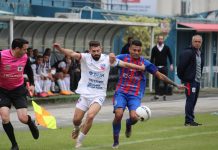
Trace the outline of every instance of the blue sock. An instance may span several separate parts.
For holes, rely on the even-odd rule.
[[[129,117],[127,120],[126,118],[126,123],[128,126],[133,125],[137,123],[137,121],[132,121]]]
[[[113,124],[113,136],[114,142],[115,144],[119,144],[119,135],[121,128],[121,122],[117,123],[115,124],[114,122]]]
[[[115,124],[114,122],[113,125],[113,134],[115,135],[119,135],[121,128],[121,123],[120,122]]]

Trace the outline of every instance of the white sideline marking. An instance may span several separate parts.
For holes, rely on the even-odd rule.
[[[131,141],[127,142],[123,142],[119,144],[120,146],[125,145],[140,143],[144,142],[157,141],[162,141],[166,140],[179,139],[188,137],[192,137],[200,135],[214,134],[218,134],[218,131],[211,131],[209,132],[205,132],[190,134],[176,136],[161,138],[153,138],[141,140]],[[112,147],[112,144],[108,145],[110,144],[105,144],[107,145],[96,146],[92,147],[88,147],[80,148],[82,150],[93,150],[98,148],[111,147]]]

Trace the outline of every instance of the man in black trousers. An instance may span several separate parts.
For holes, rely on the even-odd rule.
[[[198,97],[200,88],[200,79],[201,79],[204,62],[203,61],[203,55],[200,50],[200,48],[202,44],[202,37],[199,35],[194,35],[192,38],[192,45],[181,52],[177,68],[177,73],[179,78],[180,78],[187,88],[185,92],[186,96],[185,115],[185,121],[184,125],[187,126],[198,126],[203,124],[198,123],[194,121],[195,117],[194,112],[195,106],[197,102]]]
[[[169,59],[170,65],[170,71],[173,71],[173,61],[172,56],[170,50],[170,48],[168,46],[164,44],[164,37],[162,35],[158,35],[157,41],[157,45],[152,48],[151,58],[151,62],[157,66],[159,71],[160,72],[167,76],[168,74],[167,62],[167,58]],[[156,78],[155,79],[155,94],[153,100],[155,100],[159,99],[158,95],[163,95],[163,99],[164,101],[166,100],[167,88],[167,83],[165,83]]]

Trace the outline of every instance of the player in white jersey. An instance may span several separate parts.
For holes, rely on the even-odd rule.
[[[133,64],[121,61],[116,59],[115,55],[112,52],[108,55],[102,54],[102,49],[98,41],[90,41],[89,46],[89,53],[77,53],[72,50],[62,48],[58,43],[54,43],[53,47],[66,55],[78,60],[80,60],[81,64],[81,76],[76,93],[80,94],[80,97],[76,105],[73,121],[74,127],[72,134],[72,138],[76,139],[76,149],[82,146],[82,142],[90,129],[92,125],[94,119],[97,114],[100,110],[106,96],[106,92],[108,79],[110,68],[110,66],[116,66],[132,68],[133,69],[144,70],[144,65],[140,66]],[[82,125],[81,125],[83,117],[87,112],[86,119]]]
[[[43,78],[42,80],[43,64],[43,57],[42,55],[38,55],[36,59],[36,62],[33,64],[31,66],[32,69],[34,74],[35,90],[36,97],[37,96],[41,97],[45,97],[49,96],[47,94],[43,89],[44,89],[44,85],[45,85]]]

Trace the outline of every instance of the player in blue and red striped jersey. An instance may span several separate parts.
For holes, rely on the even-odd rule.
[[[130,137],[131,133],[131,126],[138,122],[138,118],[136,114],[136,110],[141,104],[141,99],[143,98],[146,85],[146,81],[145,72],[137,70],[133,69],[125,68],[120,68],[119,71],[119,80],[117,84],[116,89],[114,96],[114,102],[113,100],[114,110],[115,116],[113,122],[113,136],[114,142],[112,147],[114,148],[118,148],[119,144],[119,135],[121,127],[121,122],[123,115],[124,111],[127,107],[129,111],[129,117],[126,121],[126,131],[125,133],[127,138]],[[142,51],[142,43],[138,40],[133,40],[130,46],[129,50],[130,54],[122,54],[117,56],[118,59],[123,61],[126,62],[135,64],[140,65],[144,64],[145,67],[145,71],[146,71],[152,74],[161,80],[178,88],[181,89],[186,88],[182,85],[178,85],[172,81],[167,77],[163,74],[159,72],[156,66],[149,61],[145,59],[146,58],[140,56]]]

